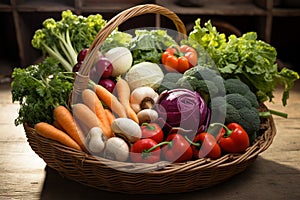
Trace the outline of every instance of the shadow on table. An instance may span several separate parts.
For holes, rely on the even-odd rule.
[[[118,200],[122,199],[126,200],[137,199],[146,200],[153,199],[157,200],[164,199],[172,199],[176,200],[183,199],[216,199],[220,200],[225,199],[246,199],[258,199],[262,200],[266,199],[270,199],[274,200],[279,199],[300,199],[300,192],[299,188],[300,184],[300,171],[296,169],[259,157],[258,157],[256,161],[243,172],[233,177],[225,182],[210,188],[199,190],[194,192],[170,194],[148,195],[132,195],[116,193],[98,190],[67,179],[60,176],[58,172],[46,166],[46,176],[41,195],[41,200],[50,200],[71,199],[75,200],[80,199],[101,199]]]

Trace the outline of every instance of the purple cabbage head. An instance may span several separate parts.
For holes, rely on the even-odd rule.
[[[168,131],[173,127],[178,127],[182,128],[186,130],[192,130],[194,133],[198,131],[205,131],[209,123],[210,111],[207,105],[202,97],[195,91],[187,90],[189,89],[177,88],[179,89],[166,90],[160,94],[156,104],[156,109],[159,115],[159,117],[163,119],[164,123],[164,128],[170,129]]]

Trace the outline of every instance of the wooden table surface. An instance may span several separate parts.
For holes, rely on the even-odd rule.
[[[277,133],[271,146],[258,157],[256,161],[243,172],[235,176],[223,183],[210,188],[188,193],[180,194],[142,195],[127,195],[102,191],[88,187],[62,177],[55,171],[50,168],[33,152],[28,143],[22,126],[14,127],[14,120],[17,116],[18,104],[11,104],[11,98],[10,89],[8,84],[0,84],[0,199],[56,199],[132,199],[156,199],[156,200],[169,198],[174,199],[216,199],[220,200],[227,199],[270,199],[274,200],[289,199],[293,200],[300,199],[300,89],[300,81],[297,81],[288,101],[288,105],[283,107],[280,100],[282,91],[279,87],[275,92],[275,96],[274,103],[267,103],[268,107],[277,110],[288,113],[290,118],[286,119],[274,116],[276,125]]]

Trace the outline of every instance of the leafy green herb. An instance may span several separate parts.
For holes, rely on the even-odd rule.
[[[48,57],[42,63],[35,65],[31,65],[26,68],[15,68],[12,75],[13,81],[11,85],[12,89],[12,102],[18,101],[20,105],[19,113],[18,117],[15,121],[15,125],[19,125],[23,123],[26,123],[32,126],[38,122],[42,121],[50,123],[54,122],[53,121],[53,112],[54,108],[58,105],[63,105],[67,106],[68,98],[72,88],[74,79],[73,77],[73,73],[62,72],[63,70],[59,63],[54,58]]]
[[[257,39],[257,34],[254,32],[249,32],[239,37],[232,35],[226,38],[225,34],[220,34],[215,27],[213,27],[210,21],[207,21],[202,28],[200,24],[200,19],[197,19],[193,30],[189,35],[189,38],[197,42],[208,52],[221,74],[225,79],[232,78],[237,78],[245,82],[256,95],[258,98],[259,102],[272,101],[273,96],[273,92],[277,84],[282,84],[285,88],[282,98],[282,104],[286,106],[289,92],[293,85],[295,80],[299,79],[299,74],[289,69],[285,68],[279,71],[276,63],[277,53],[276,49],[268,43]],[[202,59],[200,54],[199,60],[207,60],[206,56]]]

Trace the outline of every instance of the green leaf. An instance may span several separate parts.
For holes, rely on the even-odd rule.
[[[226,78],[237,78],[246,83],[257,96],[260,102],[271,101],[273,97],[273,92],[278,84],[282,84],[285,88],[282,99],[283,105],[286,105],[286,101],[288,98],[288,92],[292,87],[295,80],[299,78],[295,72],[284,69],[279,72],[276,62],[277,58],[277,52],[275,48],[269,44],[263,41],[258,39],[256,32],[250,32],[243,34],[240,38],[234,35],[230,35],[227,41],[223,34],[218,32],[216,28],[212,26],[211,22],[207,21],[202,28],[200,24],[200,19],[196,19],[194,29],[190,32],[189,37],[200,44],[207,52],[211,57],[216,65],[222,76]],[[198,57],[202,60],[202,56]]]
[[[68,97],[73,86],[73,73],[66,74],[61,72],[62,68],[55,59],[49,57],[41,63],[37,65],[32,65],[27,67],[23,69],[19,68],[15,68],[13,72],[13,81],[11,85],[12,87],[12,98],[13,102],[19,101],[20,107],[17,119],[15,120],[15,124],[18,125],[23,123],[27,123],[32,126],[36,123],[40,121],[51,123],[53,122],[53,109],[58,105],[66,105],[67,103]]]

